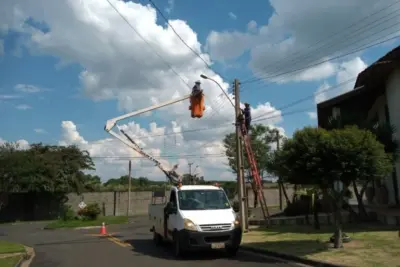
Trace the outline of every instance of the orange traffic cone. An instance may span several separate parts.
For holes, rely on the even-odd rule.
[[[105,223],[103,222],[101,227],[100,234],[103,235],[107,235],[106,226],[105,228]]]

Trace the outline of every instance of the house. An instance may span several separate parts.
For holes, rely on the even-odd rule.
[[[359,74],[353,90],[318,104],[317,106],[318,120],[318,126],[324,128],[333,127],[329,123],[329,118],[341,115],[357,116],[357,121],[384,122],[389,123],[394,126],[398,130],[395,134],[394,138],[400,141],[400,46],[388,53]],[[373,189],[375,192],[375,197],[371,202],[375,204],[386,205],[399,205],[400,177],[400,162],[396,162],[393,174],[383,180],[383,185],[378,185],[384,191],[379,194],[376,189],[377,185],[373,185]]]

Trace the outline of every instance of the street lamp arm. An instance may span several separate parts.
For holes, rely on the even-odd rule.
[[[235,107],[235,106],[233,102],[229,97],[229,96],[218,82],[211,78],[206,76],[207,75],[201,74],[200,76],[201,78],[210,80],[217,84],[218,86],[225,95],[232,105],[234,109]]]

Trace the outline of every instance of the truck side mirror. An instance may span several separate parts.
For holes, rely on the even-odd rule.
[[[166,206],[166,212],[169,214],[176,214],[177,210],[177,209],[172,202],[168,202]]]

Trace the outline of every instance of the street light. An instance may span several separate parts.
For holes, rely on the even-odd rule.
[[[221,90],[225,95],[228,99],[234,108],[235,108],[235,106],[233,102],[232,101],[229,96],[218,82],[211,78],[206,76],[207,75],[201,74],[200,76],[201,78],[210,80],[217,84]]]

